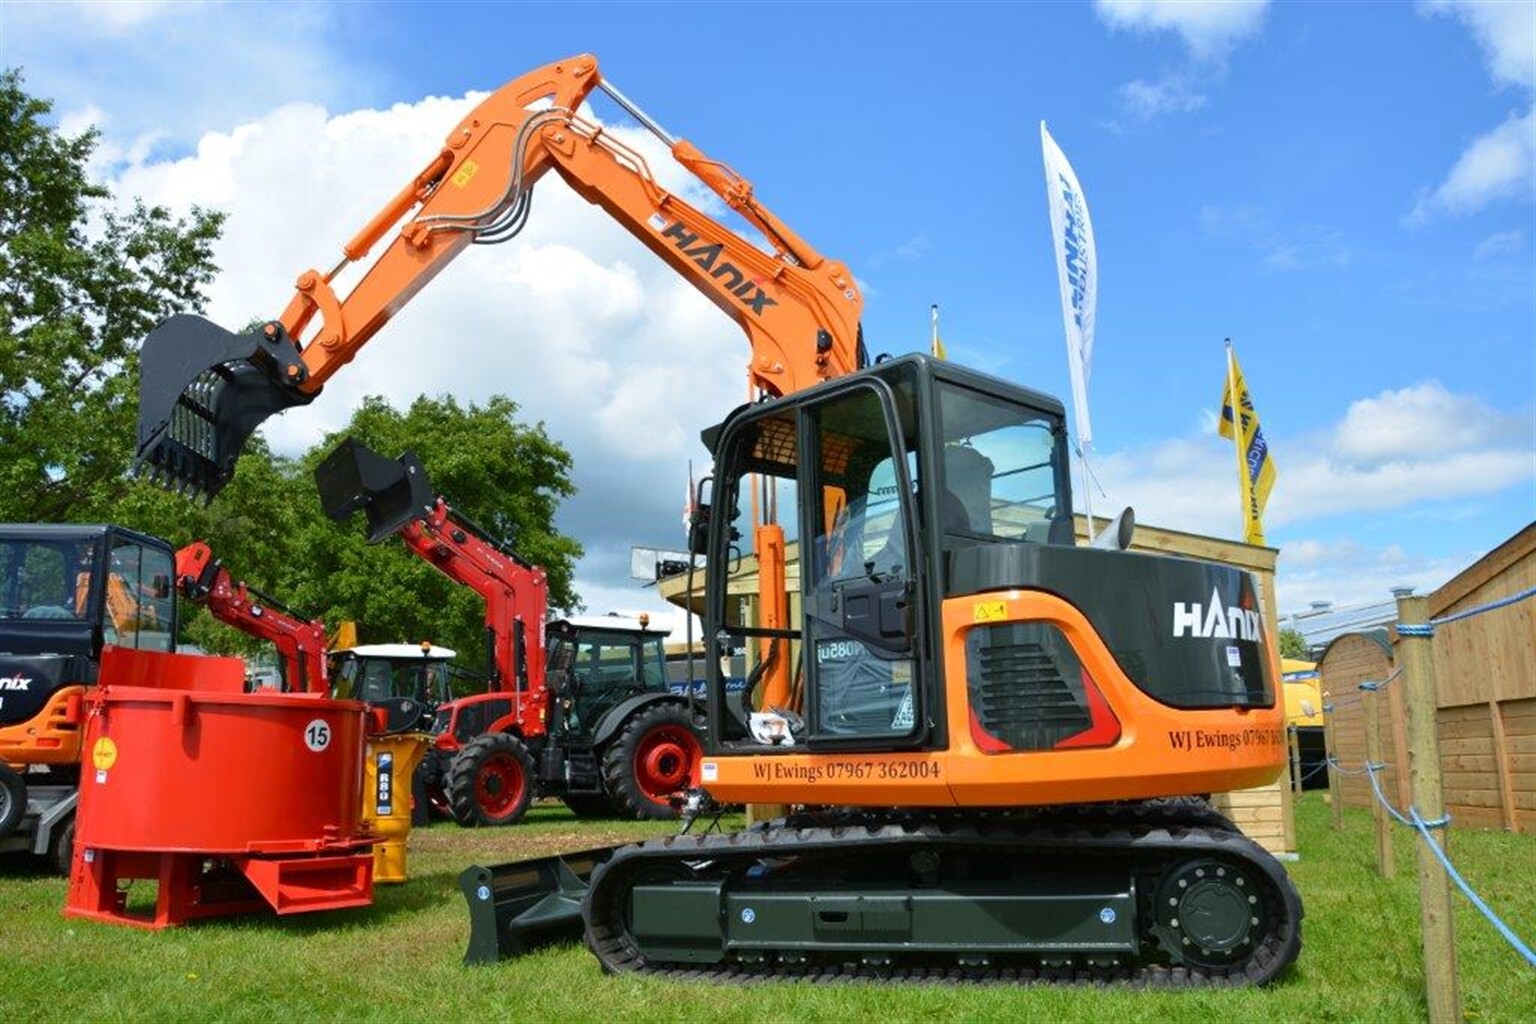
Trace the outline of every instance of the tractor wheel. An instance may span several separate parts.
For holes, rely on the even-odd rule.
[[[27,804],[27,786],[21,775],[4,762],[0,762],[0,839],[10,836],[20,824],[25,813]]]
[[[430,817],[435,820],[445,820],[453,817],[446,791],[446,778],[453,754],[435,749],[429,749],[418,766],[417,775],[425,791]]]
[[[661,820],[676,817],[678,813],[669,800],[671,795],[689,789],[695,782],[702,753],[698,730],[686,708],[676,703],[663,703],[644,708],[626,723],[602,756],[604,781],[611,800],[624,816],[644,820]]]
[[[613,818],[617,813],[614,804],[605,794],[568,794],[562,797],[563,803],[577,816],[583,818]]]
[[[71,875],[75,841],[76,823],[75,815],[71,814],[65,821],[55,828],[50,840],[48,854],[49,861],[59,874],[67,878]]]
[[[513,734],[499,733],[479,736],[465,745],[453,759],[446,776],[446,790],[454,819],[464,827],[510,825],[521,819],[530,804],[535,786],[534,762],[524,743]]]

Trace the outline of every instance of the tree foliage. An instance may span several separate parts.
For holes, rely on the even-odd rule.
[[[392,457],[413,448],[423,460],[437,490],[491,534],[548,572],[551,611],[579,608],[571,575],[582,548],[552,525],[559,502],[572,493],[570,455],[538,425],[520,424],[515,403],[501,396],[465,408],[450,398],[420,398],[402,413],[380,398],[367,399],[346,427],[295,459],[274,455],[257,434],[248,445],[233,480],[206,509],[130,477],[135,437],[138,342],[171,313],[202,309],[223,215],[195,209],[186,219],[137,202],[125,213],[87,172],[97,135],[64,136],[48,122],[50,104],[25,93],[18,72],[0,74],[0,444],[0,522],[114,521],[179,545],[205,539],[236,577],[332,627],[354,618],[365,642],[430,639],[456,648],[468,664],[481,661],[483,610],[475,594],[451,583],[393,539],[369,547],[360,519],[337,525],[323,516],[311,473],[345,433]],[[260,645],[183,603],[182,639],[218,652],[250,653]]]
[[[137,343],[158,321],[175,312],[202,308],[205,286],[216,272],[211,253],[223,215],[194,208],[188,218],[174,218],[166,209],[137,203],[126,213],[111,205],[107,189],[89,179],[86,165],[97,143],[94,129],[70,139],[46,122],[52,104],[25,94],[18,71],[0,73],[0,383],[0,520],[43,521],[100,516],[116,499],[133,450]]]
[[[1286,627],[1280,630],[1280,651],[1282,657],[1303,660],[1311,660],[1310,650],[1303,634],[1293,628]]]

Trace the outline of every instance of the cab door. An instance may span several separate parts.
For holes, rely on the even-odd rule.
[[[891,388],[878,378],[854,382],[802,407],[800,419],[801,575],[808,740],[812,746],[835,749],[888,749],[921,744],[926,719],[916,624],[920,621],[921,568],[917,559],[914,483],[916,461],[907,454],[897,425]]]

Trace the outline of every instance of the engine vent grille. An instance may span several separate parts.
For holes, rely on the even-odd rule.
[[[1080,665],[1063,637],[1039,635],[1054,628],[1038,624],[1023,624],[972,630],[967,640],[968,682],[971,707],[982,730],[1012,750],[1048,750],[1061,740],[1089,728],[1092,722],[1086,703]]]

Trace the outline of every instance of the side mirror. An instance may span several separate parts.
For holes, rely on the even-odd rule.
[[[1127,505],[1098,536],[1092,539],[1090,546],[1094,548],[1113,550],[1125,550],[1130,547],[1135,529],[1135,518],[1133,509]]]
[[[689,553],[696,556],[705,555],[708,549],[708,536],[711,511],[711,506],[707,504],[698,504],[690,514],[687,542]]]

